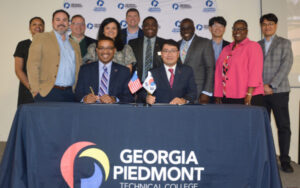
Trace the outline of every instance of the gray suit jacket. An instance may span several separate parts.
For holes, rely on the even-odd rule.
[[[263,79],[264,84],[269,84],[272,86],[274,94],[275,93],[286,92],[290,92],[290,87],[288,79],[288,75],[291,69],[291,67],[293,63],[293,55],[291,46],[291,42],[287,39],[275,35],[267,53],[266,55],[265,52],[265,46],[264,39],[260,40],[259,43],[263,49],[264,55]]]
[[[194,72],[195,80],[197,87],[197,100],[202,92],[202,91],[206,91],[212,93],[213,93],[214,81],[214,68],[215,64],[213,47],[212,46],[212,42],[208,39],[200,37],[196,35],[195,36],[187,52],[186,58],[185,59],[184,64],[191,66]],[[182,40],[179,41],[180,45],[181,45]]]

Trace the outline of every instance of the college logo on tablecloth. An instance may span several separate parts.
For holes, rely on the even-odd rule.
[[[82,178],[80,182],[80,188],[99,188],[103,181],[107,181],[109,175],[110,169],[110,164],[109,159],[104,151],[96,147],[96,144],[91,142],[81,141],[83,142],[78,142],[71,145],[64,153],[61,159],[60,168],[61,173],[65,181],[70,188],[74,188],[74,164],[76,157],[80,158],[85,157],[92,158],[94,161],[93,166],[94,164],[94,172],[92,176],[88,178]]]
[[[171,150],[160,149],[156,150],[150,149],[127,148],[110,151],[109,155],[112,160],[111,162],[110,160],[105,152],[97,147],[95,143],[86,141],[80,141],[82,142],[77,142],[68,147],[61,158],[60,167],[61,174],[64,180],[70,188],[75,188],[74,178],[74,172],[75,160],[82,158],[89,158],[88,162],[76,169],[84,170],[91,168],[93,173],[87,178],[81,178],[78,186],[76,182],[76,187],[80,186],[80,188],[105,188],[106,186],[110,187],[121,188],[141,187],[150,188],[194,188],[199,187],[199,183],[205,168],[199,165],[198,158],[195,151],[192,150],[188,151],[175,149]],[[93,163],[93,167],[86,164]]]

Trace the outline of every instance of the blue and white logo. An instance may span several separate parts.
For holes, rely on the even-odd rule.
[[[205,3],[205,9],[204,7],[203,12],[215,12],[216,11],[215,2],[214,1],[216,0],[206,0]]]
[[[174,3],[172,6],[172,7],[174,10],[178,10],[179,8],[179,4],[178,3]]]
[[[160,3],[156,0],[152,0],[151,4],[153,7],[157,7],[159,4]]]
[[[97,6],[103,7],[102,6],[104,5],[104,1],[102,0],[98,0],[97,2]]]
[[[94,25],[92,23],[88,23],[87,26],[87,27],[89,30],[93,29]]]
[[[207,0],[206,3],[207,8],[208,7],[212,7],[214,3],[213,2],[212,0]]]
[[[119,3],[118,6],[119,9],[124,9],[125,5],[124,3]]]
[[[177,27],[180,27],[180,22],[181,24],[180,20],[177,20],[175,23],[176,28]]]
[[[125,20],[122,20],[120,23],[121,28],[126,28],[127,26],[127,24]]]
[[[64,7],[65,9],[69,9],[70,7],[70,3],[66,2],[65,4],[64,2]]]
[[[105,9],[104,5],[105,4],[104,0],[98,0],[97,3],[97,7],[94,8],[94,11],[97,11],[95,12],[100,11],[105,12],[106,11],[106,7]]]
[[[158,5],[159,5],[159,1],[157,0],[152,0],[151,3],[151,7],[147,10],[150,12],[161,12],[161,10]]]
[[[203,25],[201,24],[197,24],[196,27],[197,30],[200,31],[203,29]]]
[[[174,24],[175,26],[172,30],[173,33],[179,33],[180,31],[180,22],[181,24],[180,20],[177,20],[177,22],[176,20]]]

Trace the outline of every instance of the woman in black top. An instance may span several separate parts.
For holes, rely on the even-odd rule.
[[[17,76],[20,81],[19,87],[18,102],[18,106],[22,104],[28,103],[32,103],[33,101],[32,95],[30,92],[30,88],[27,76],[27,71],[26,67],[29,49],[32,40],[28,39],[20,42],[18,44],[14,54],[15,64],[15,72]],[[36,33],[40,33],[44,32],[44,21],[42,18],[38,17],[34,17],[30,20],[29,25],[29,29],[32,36],[36,34]]]

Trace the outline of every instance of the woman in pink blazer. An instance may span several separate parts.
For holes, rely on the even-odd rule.
[[[247,38],[248,30],[246,21],[242,20],[237,20],[234,24],[232,33],[234,40],[231,44],[227,45],[222,51],[217,61],[216,65],[215,76],[214,95],[218,104],[225,103],[233,104],[258,105],[263,106],[263,96],[264,92],[262,75],[263,69],[263,54],[262,50],[260,46],[257,42],[251,41]]]

